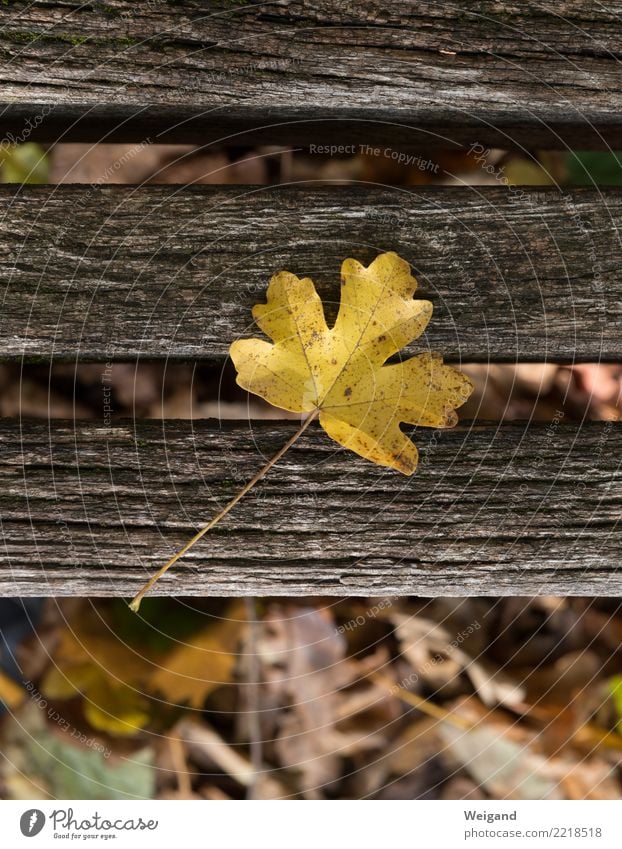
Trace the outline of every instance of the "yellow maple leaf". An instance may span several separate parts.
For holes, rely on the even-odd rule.
[[[463,404],[474,388],[469,378],[443,363],[440,354],[425,352],[404,361],[387,364],[387,360],[424,332],[433,311],[430,301],[412,299],[417,285],[407,262],[392,251],[378,256],[367,269],[354,259],[346,259],[342,264],[340,309],[333,329],[327,327],[322,303],[311,280],[282,271],[271,278],[267,293],[267,303],[254,306],[253,317],[272,343],[259,339],[238,340],[229,347],[240,386],[285,410],[309,414],[294,435],[233,498],[149,579],[129,604],[131,610],[137,613],[142,599],[163,575],[236,505],[269,471],[317,416],[328,435],[343,446],[376,463],[410,475],[416,470],[419,455],[415,444],[400,430],[400,423],[437,428],[453,427],[458,421],[455,409]]]
[[[311,280],[283,271],[272,277],[267,292],[267,303],[253,307],[253,318],[274,344],[259,339],[239,340],[231,344],[230,353],[238,374],[237,384],[280,408],[299,413],[318,413],[321,426],[337,443],[378,464],[412,475],[418,463],[417,446],[400,430],[399,423],[438,428],[453,427],[457,422],[456,408],[462,405],[474,389],[470,380],[456,369],[444,365],[439,354],[427,352],[387,366],[387,360],[423,333],[433,312],[430,301],[412,299],[417,286],[408,263],[393,252],[381,254],[366,268],[352,258],[342,263],[340,309],[333,329],[327,327],[322,303]]]

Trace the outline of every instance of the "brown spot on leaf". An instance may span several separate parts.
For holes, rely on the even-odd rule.
[[[351,387],[347,387],[344,391],[344,396],[346,397],[350,397],[352,393],[352,389]]]

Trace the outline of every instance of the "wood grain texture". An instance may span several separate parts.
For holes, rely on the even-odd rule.
[[[247,143],[250,139],[303,145],[335,139],[433,147],[485,141],[503,147],[522,145],[545,147],[622,145],[622,77],[620,70],[622,1],[597,4],[584,0],[563,0],[555,4],[485,1],[444,3],[370,0],[335,3],[330,0],[285,0],[262,4],[221,0],[160,0],[144,4],[115,0],[88,3],[66,0],[59,2],[12,2],[2,9],[0,44],[2,135],[21,136],[27,126],[30,140],[136,140]]]
[[[420,430],[414,436],[422,454],[419,469],[412,478],[381,469],[338,447],[314,424],[267,477],[159,584],[158,593],[181,595],[367,595],[394,594],[511,595],[536,593],[622,595],[620,510],[622,505],[622,426],[617,423],[565,424],[559,421],[546,425],[461,426],[453,431]],[[292,434],[296,424],[192,422],[131,421],[108,428],[92,423],[36,423],[7,420],[0,430],[0,514],[2,518],[1,594],[12,595],[93,595],[130,596],[193,532],[210,518]]]
[[[619,272],[622,192],[530,190],[514,195],[504,188],[418,189],[364,187],[167,187],[45,186],[0,189],[0,271],[2,298],[0,317],[0,359],[124,360],[138,358],[223,359],[233,339],[258,333],[252,324],[251,306],[264,300],[268,279],[279,268],[312,276],[327,305],[329,320],[336,312],[341,261],[349,255],[367,263],[382,251],[395,250],[411,263],[420,284],[419,295],[432,299],[435,311],[427,333],[409,350],[436,349],[453,361],[622,360],[622,279]]]

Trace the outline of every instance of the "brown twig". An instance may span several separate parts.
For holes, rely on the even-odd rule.
[[[253,776],[247,790],[247,799],[258,799],[258,782],[263,770],[263,750],[259,717],[259,688],[260,670],[257,651],[258,639],[258,627],[256,603],[254,597],[246,597],[244,601],[249,625],[249,632],[246,672],[247,678],[246,685],[247,689],[246,706],[248,719],[247,724],[250,748],[251,762],[253,769]]]

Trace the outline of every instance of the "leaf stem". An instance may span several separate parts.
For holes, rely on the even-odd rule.
[[[302,423],[300,427],[283,446],[256,474],[236,495],[229,503],[179,550],[149,580],[128,605],[133,612],[138,612],[142,599],[168,570],[171,566],[187,553],[205,534],[225,517],[230,511],[267,473],[284,455],[317,417],[320,409],[315,409]]]

